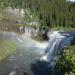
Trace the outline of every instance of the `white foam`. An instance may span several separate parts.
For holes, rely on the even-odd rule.
[[[16,71],[12,71],[12,73],[11,71],[9,75],[16,75]]]
[[[23,41],[19,38],[18,39],[18,40],[21,44]]]

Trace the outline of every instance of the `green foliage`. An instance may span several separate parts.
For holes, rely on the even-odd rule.
[[[68,74],[72,72],[73,73],[75,73],[75,44],[74,46],[66,47],[64,50],[64,51],[63,55],[59,58],[58,63],[57,61],[54,71],[55,69],[55,75],[65,75],[66,72]]]
[[[23,9],[27,8],[31,9],[32,12],[38,16],[41,21],[39,22],[41,22],[41,26],[48,26],[50,28],[59,27],[63,27],[70,28],[68,27],[72,28],[70,27],[74,28],[75,26],[75,3],[68,2],[65,0],[0,0],[0,6],[2,7],[6,7],[10,6],[14,8],[23,8]]]
[[[11,54],[15,51],[17,46],[16,47],[16,43],[12,41],[0,40],[0,62],[2,60]]]

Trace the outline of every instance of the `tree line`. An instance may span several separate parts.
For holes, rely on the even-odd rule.
[[[34,14],[36,14],[39,18],[41,25],[42,28],[48,28],[61,27],[74,28],[75,26],[75,3],[74,2],[70,2],[65,0],[0,0],[0,6],[4,7],[8,7],[9,6],[15,8],[21,8],[25,9],[26,8],[30,8]]]

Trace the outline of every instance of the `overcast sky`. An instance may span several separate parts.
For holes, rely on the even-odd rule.
[[[67,1],[75,2],[75,0],[69,0]]]

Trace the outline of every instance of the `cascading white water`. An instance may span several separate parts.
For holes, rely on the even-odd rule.
[[[57,31],[53,32],[50,36],[49,44],[46,50],[44,56],[40,59],[42,60],[51,62],[55,59],[53,58],[56,58],[57,55],[61,53],[63,48],[66,46],[70,45],[71,41],[73,38],[73,37],[69,35],[71,34],[66,34],[64,35],[59,32],[60,31]]]

